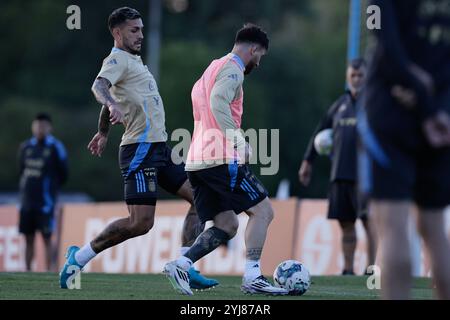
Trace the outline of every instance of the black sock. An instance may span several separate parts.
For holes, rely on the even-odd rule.
[[[229,239],[229,235],[224,231],[216,227],[211,227],[203,232],[199,235],[194,243],[185,255],[188,258],[195,262],[215,249],[222,244],[227,242]]]

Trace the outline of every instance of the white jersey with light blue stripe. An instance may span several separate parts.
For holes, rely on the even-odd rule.
[[[143,63],[141,57],[117,48],[113,48],[111,53],[103,62],[103,66],[97,77],[106,78],[112,85],[111,92],[114,98],[118,103],[124,115],[124,121],[125,131],[122,138],[121,145],[146,142],[163,142],[167,141],[167,135],[165,127],[165,113],[162,99],[159,93],[155,79]]]

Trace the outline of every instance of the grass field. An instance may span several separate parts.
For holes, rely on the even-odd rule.
[[[354,299],[363,300],[369,300],[378,299],[380,291],[367,289],[366,284],[367,277],[357,276],[316,276],[311,278],[313,282],[308,292],[304,296],[271,297],[255,295],[246,295],[240,292],[241,277],[221,276],[217,278],[221,285],[208,291],[194,292],[194,296],[180,296],[174,291],[169,282],[163,275],[145,274],[100,274],[90,273],[82,274],[81,283],[81,290],[64,290],[59,288],[58,275],[54,273],[0,273],[0,299],[50,299],[69,300],[120,299],[172,300],[178,299],[187,300],[261,300],[265,299],[288,300],[298,299],[303,300],[350,300]],[[432,299],[431,280],[426,278],[418,278],[414,280],[412,295],[414,299]]]

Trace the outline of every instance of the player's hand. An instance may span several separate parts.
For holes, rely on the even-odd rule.
[[[437,148],[446,146],[450,146],[450,117],[445,111],[440,111],[435,114],[429,118],[424,121],[423,126],[424,131],[427,139],[431,146]]]
[[[118,124],[123,122],[123,119],[124,117],[118,106],[116,104],[112,104],[108,106],[108,107],[110,114],[110,121],[113,125]]]
[[[96,156],[101,157],[102,154],[106,146],[108,138],[107,136],[99,132],[97,132],[89,143],[88,146],[89,151],[90,149],[91,154]]]
[[[309,161],[305,160],[303,160],[300,168],[298,173],[299,179],[299,180],[305,187],[309,185],[311,179],[312,173],[312,165]]]
[[[417,97],[416,93],[412,90],[399,85],[394,85],[391,91],[391,94],[397,101],[399,103],[408,109],[410,109],[414,108],[417,104]]]

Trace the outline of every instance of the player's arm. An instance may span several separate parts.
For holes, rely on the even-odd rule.
[[[92,154],[100,157],[103,152],[105,148],[107,143],[110,126],[110,113],[109,108],[103,105],[99,115],[98,126],[98,131],[91,140],[88,145],[88,149],[90,150]]]
[[[97,101],[104,106],[107,106],[109,113],[109,119],[113,125],[114,124],[121,123],[123,119],[123,115],[119,109],[117,103],[112,96],[109,90],[111,86],[111,82],[107,79],[102,77],[98,77],[94,82],[91,89]]]
[[[112,85],[108,79],[101,77],[97,77],[99,78],[96,78],[93,84],[91,89],[97,101],[101,104],[107,106],[114,104],[116,104],[116,102],[112,96],[109,90]]]
[[[298,170],[299,180],[304,186],[308,186],[310,182],[312,174],[313,167],[313,163],[318,154],[314,147],[314,140],[317,134],[321,131],[325,129],[332,128],[334,113],[335,115],[336,111],[340,104],[340,99],[334,103],[320,121],[310,139],[299,170]]]
[[[110,88],[122,81],[127,73],[128,65],[127,59],[123,55],[113,53],[104,60],[102,67],[92,86],[92,91],[98,102],[104,106],[108,107],[110,114],[110,120],[112,124],[122,123],[123,115],[117,103],[110,92]]]
[[[66,150],[64,146],[60,141],[56,141],[55,146],[56,149],[57,165],[56,169],[59,182],[59,184],[63,184],[67,181],[68,177],[68,165],[67,154]]]
[[[25,154],[24,149],[25,151],[25,143],[22,143],[20,146],[17,154],[19,171],[19,176],[21,176],[24,170],[25,166],[25,159],[24,161]]]
[[[314,161],[318,154],[314,147],[314,140],[317,134],[322,130],[332,128],[333,122],[333,118],[337,110],[340,105],[341,99],[332,104],[325,115],[322,118],[316,127],[310,139],[305,153],[303,159],[311,163]]]
[[[98,124],[98,132],[105,136],[106,137],[108,136],[110,128],[110,120],[109,122],[110,117],[110,113],[109,108],[104,105],[103,105],[99,115]]]
[[[217,77],[210,96],[210,103],[211,111],[221,130],[226,137],[228,134],[233,133],[234,146],[243,157],[247,161],[249,157],[249,150],[245,139],[239,129],[236,125],[232,116],[230,105],[239,93],[240,88],[243,82],[243,76],[242,72],[230,73],[226,71],[221,71]]]

